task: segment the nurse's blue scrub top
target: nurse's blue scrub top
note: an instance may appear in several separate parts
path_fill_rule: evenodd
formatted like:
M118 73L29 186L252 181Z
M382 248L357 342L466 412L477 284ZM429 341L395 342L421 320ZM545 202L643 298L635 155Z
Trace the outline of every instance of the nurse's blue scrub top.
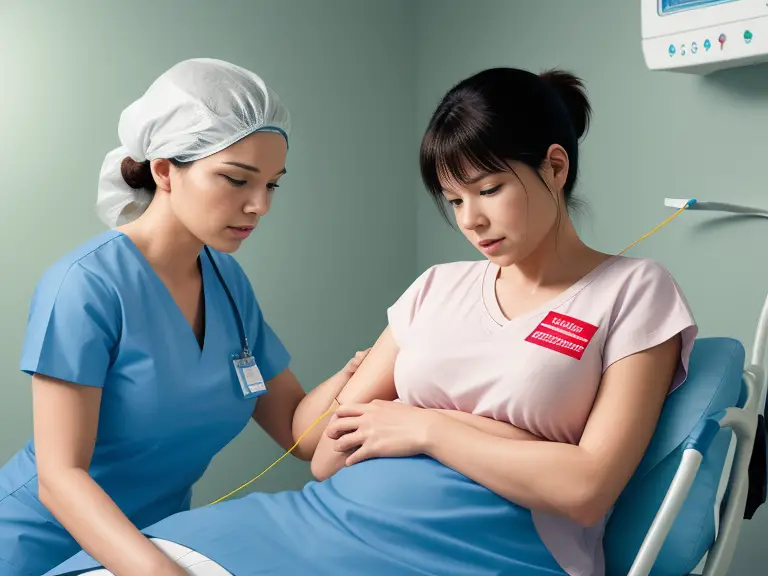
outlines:
M189 508L193 483L200 479L213 457L247 425L257 401L244 399L232 362L232 355L242 352L237 316L204 250L201 254L205 307L205 335L202 350L190 325L165 286L133 242L121 232L110 231L95 238L55 264L45 274L34 293L20 369L103 390L97 438L89 473L139 529L167 516ZM37 482L34 444L32 440L0 470L0 559L39 574L61 562L79 549L73 541L53 533L62 528L37 499ZM266 382L288 367L290 356L264 318L246 275L232 256L210 250L242 316L252 354Z

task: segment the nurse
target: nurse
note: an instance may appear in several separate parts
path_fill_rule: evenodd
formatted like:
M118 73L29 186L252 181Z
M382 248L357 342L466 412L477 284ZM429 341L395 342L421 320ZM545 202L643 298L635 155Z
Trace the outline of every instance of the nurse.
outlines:
M360 353L346 366L307 396L289 368L289 354L264 317L246 275L232 256L267 212L281 176L285 174L290 116L276 94L256 75L230 63L209 59L182 61L158 78L145 94L123 112L118 128L122 146L107 155L100 174L97 209L110 230L88 241L50 267L34 291L20 368L33 377L34 437L0 471L0 575L33 576L43 574L82 548L118 575L185 575L139 531L169 515L189 509L193 484L200 479L214 456L242 431L251 417L286 451L346 384L366 352ZM324 426L300 443L293 455L309 461Z

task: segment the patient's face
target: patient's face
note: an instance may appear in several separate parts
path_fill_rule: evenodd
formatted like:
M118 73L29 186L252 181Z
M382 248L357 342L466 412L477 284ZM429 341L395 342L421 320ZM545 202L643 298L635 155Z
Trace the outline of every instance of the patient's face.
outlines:
M508 266L522 261L533 253L548 233L552 232L557 220L558 208L553 195L534 170L521 163L512 163L514 171L484 174L476 170L468 172L467 184L451 180L443 182L444 196L452 205L458 226L470 242L488 258L501 266ZM496 241L489 245L488 241Z

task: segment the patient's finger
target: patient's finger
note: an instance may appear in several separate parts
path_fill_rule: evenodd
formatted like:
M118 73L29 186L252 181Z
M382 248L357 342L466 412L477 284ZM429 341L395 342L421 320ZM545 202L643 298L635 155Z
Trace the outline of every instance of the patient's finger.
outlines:
M339 406L335 413L338 418L353 417L360 416L364 414L366 410L366 404L352 402L347 404L343 404Z
M360 426L359 417L347 417L343 418L339 418L329 424L326 429L326 434L333 439L337 439L341 436L350 432L357 430Z
M357 463L364 461L370 457L369 452L363 445L361 447L348 456L345 462L345 466L351 466Z
M339 452L347 452L356 448L358 448L363 444L365 437L359 430L342 436L334 444L334 449Z

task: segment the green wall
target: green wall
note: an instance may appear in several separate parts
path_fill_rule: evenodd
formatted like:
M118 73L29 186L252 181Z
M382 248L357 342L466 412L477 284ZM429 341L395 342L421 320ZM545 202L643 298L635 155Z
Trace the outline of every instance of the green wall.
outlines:
M512 1L508 0L425 0L419 3L418 26L417 124L419 138L439 97L454 83L480 69L498 65L522 67L536 71L555 66L574 71L584 77L595 110L594 123L584 143L578 194L587 206L575 219L584 237L596 247L608 251L619 251L673 213L662 204L665 197L723 200L768 208L765 135L768 124L768 66L736 69L705 77L647 71L642 58L639 1L595 0L572 2L561 0ZM768 243L768 220L713 217L687 212L627 254L655 258L671 270L687 295L703 335L724 335L739 338L751 350L757 318L768 289L768 269L761 254ZM419 184L418 241L419 248L417 273L438 262L482 258L461 235L446 225ZM765 536L768 531L768 507L763 507L752 521L745 523L731 573L746 576L765 574L768 558Z
M408 1L312 0L191 2L181 0L116 2L78 0L33 2L0 0L0 237L3 277L0 286L0 375L0 463L10 457L32 433L30 380L17 371L30 297L41 273L64 253L104 228L94 213L97 178L104 154L118 144L117 123L120 112L162 72L181 59L201 56L228 59L260 73L280 95L292 113L293 130L287 170L270 213L236 256L250 277L267 318L293 354L293 368L307 390L341 368L357 350L371 345L386 323L385 310L411 281L416 266L415 199L412 184L416 171L414 121L413 7ZM269 465L282 452L253 424L217 458L197 489L195 504L205 503L241 485ZM310 476L308 465L287 458L250 488L267 491L301 487Z

